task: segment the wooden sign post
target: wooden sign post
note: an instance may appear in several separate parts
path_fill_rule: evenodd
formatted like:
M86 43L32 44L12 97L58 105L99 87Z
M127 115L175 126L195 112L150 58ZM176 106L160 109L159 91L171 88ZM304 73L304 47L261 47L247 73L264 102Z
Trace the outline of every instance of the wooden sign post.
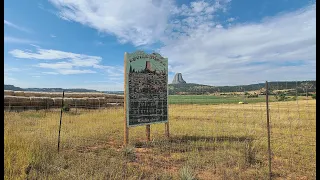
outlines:
M137 51L133 53L125 53L124 60L124 132L124 145L128 145L129 131L129 127L146 125L146 137L147 141L150 141L150 125L156 123L165 123L165 136L169 137L168 107L168 100L167 102L168 94L168 59L163 57L157 53L147 54L142 51Z

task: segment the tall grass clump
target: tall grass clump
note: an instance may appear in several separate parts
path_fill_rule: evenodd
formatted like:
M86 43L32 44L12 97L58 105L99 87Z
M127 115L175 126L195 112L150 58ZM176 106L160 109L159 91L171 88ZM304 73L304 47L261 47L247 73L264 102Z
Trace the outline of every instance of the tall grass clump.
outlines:
M197 180L195 173L189 166L184 166L180 169L179 174L179 176L181 180Z

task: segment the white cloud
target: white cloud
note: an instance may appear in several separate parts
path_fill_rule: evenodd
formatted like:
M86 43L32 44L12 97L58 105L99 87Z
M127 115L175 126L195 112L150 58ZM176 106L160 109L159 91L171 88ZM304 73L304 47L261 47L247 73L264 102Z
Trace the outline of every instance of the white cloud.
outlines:
M16 49L9 51L11 55L17 58L26 59L31 59L56 61L59 60L59 62L49 62L51 63L45 62L37 64L33 66L36 67L55 70L57 72L42 72L48 74L61 74L65 75L74 74L78 74L95 73L97 72L89 69L80 69L83 68L92 68L102 70L106 72L109 77L114 77L123 76L123 66L107 66L101 64L102 58L98 56L92 56L88 55L62 51L58 50L46 49L42 49L38 46L33 45L37 48L37 52L31 52L26 50L22 50Z
M65 20L77 22L98 30L98 31L115 35L121 43L130 42L136 46L149 45L160 41L163 45L159 50L162 55L169 58L170 72L182 72L186 81L216 85L244 84L268 80L302 80L315 78L316 36L316 8L315 4L294 12L280 14L276 16L266 18L257 23L235 23L232 18L219 22L216 18L217 14L226 11L231 0L209 1L211 2L199 1L178 7L172 0L152 1L108 1L98 0L94 1L78 0L50 0L59 11L59 16ZM96 68L106 68L110 75L114 72L110 68L96 65ZM221 24L225 21L234 23L227 26Z
M228 22L232 22L236 19L234 18L230 17L232 18L228 18L227 21Z
M8 52L13 56L17 58L27 59L50 60L60 60L60 62L52 63L40 63L34 66L36 66L37 67L56 70L58 73L66 75L67 74L76 74L93 73L97 73L94 71L85 69L73 69L76 68L90 67L93 68L101 68L100 61L101 63L102 58L98 56L91 56L87 55L61 51L58 50L46 49L37 48L37 52L32 52L15 49Z
M65 20L77 22L95 29L101 32L112 34L118 37L119 42L123 43L130 42L137 46L150 44L167 39L167 36L173 36L173 32L185 33L191 28L195 28L199 25L210 27L213 25L212 20L214 17L214 13L221 11L226 11L227 7L231 0L222 0L210 2L200 1L192 2L188 5L177 6L174 0L164 0L160 1L152 0L139 0L127 1L123 0L113 1L95 0L97 1L79 0L71 0L67 1L59 0L49 0L55 6L59 13L59 17Z
M12 37L4 36L4 43L10 43L25 44L36 43L36 41L25 39Z
M130 1L122 0L112 1L98 0L94 1L78 0L71 0L67 1L59 0L49 0L59 11L59 16L63 19L80 23L96 29L100 32L116 35L121 43L131 42L137 46L152 43L157 41L159 36L161 36L166 28L167 22L173 8L175 8L172 0L155 1L145 0L136 0Z
M50 37L54 38L58 36L53 35L55 34L50 34Z
M164 43L164 46L173 42L182 37L188 37L193 34L194 30L199 29L206 31L208 31L216 26L216 25L221 26L215 21L216 13L220 13L225 11L231 1L225 0L220 1L210 2L201 1L191 2L189 6L183 4L181 7L176 7L176 8L173 14L173 18L171 19L169 25L168 23L166 30L165 35L159 39Z
M84 70L74 69L62 68L60 69L56 67L52 68L50 68L55 70L57 71L55 72L42 72L42 74L52 75L56 75L60 74L64 75L79 74L93 74L97 72L95 71L86 69ZM49 68L50 67L43 67L45 68Z
M40 48L40 46L33 44L28 44L30 45L37 48Z
M115 77L124 76L124 67L122 66L101 66L101 69L104 69L106 73L107 73L109 77Z
M54 75L58 75L60 73L54 72L41 72L44 74Z
M217 24L215 27L218 29L220 29L224 27L220 24Z
M43 68L55 69L59 70L60 69L71 69L73 68L73 64L72 63L64 62L59 62L55 63L40 63L37 65L35 66Z
M98 30L100 32L116 35L121 43L131 42L137 46L154 43L159 40L160 36L163 36L163 33L167 27L168 20L172 13L176 9L173 0L156 1L142 0L124 1L126 0L110 1L98 0L94 1L78 0L62 1L64 0L49 0L59 11L59 16L63 19L70 21L74 21L88 26Z
M92 65L98 64L101 60L103 58L96 56L91 56L82 54L78 54L69 52L59 51L60 50L44 49L38 48L36 53L28 52L16 49L9 52L11 54L15 57L19 58L32 59L52 60L66 59L70 59L71 61L83 64L88 64L88 61Z
M315 79L316 45L316 7L313 5L301 10L268 18L258 23L235 24L229 27L216 27L208 28L200 25L195 28L188 28L188 36L180 35L173 41L167 41L160 51L164 55L169 58L172 71L177 72L182 72L186 81L216 85L246 84L252 81L279 80L298 80ZM297 64L289 66L290 63Z
M59 73L64 75L77 74L85 74L92 73L96 73L95 71L89 70L85 70L69 69L59 69L58 71Z
M30 33L31 31L28 29L17 25L13 23L6 20L4 20L4 25L6 25L10 27L12 27L21 31L22 31Z

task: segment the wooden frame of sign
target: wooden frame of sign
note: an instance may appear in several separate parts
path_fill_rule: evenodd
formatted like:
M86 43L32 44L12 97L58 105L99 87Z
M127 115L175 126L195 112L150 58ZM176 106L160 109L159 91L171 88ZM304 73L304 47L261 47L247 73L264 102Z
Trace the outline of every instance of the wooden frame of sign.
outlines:
M137 51L133 53L125 53L124 58L124 145L128 145L129 133L129 127L146 125L146 131L147 141L150 141L150 125L157 123L165 123L165 134L168 139L169 137L168 105L167 97L168 99L168 59L163 57L157 53L147 54L142 51Z

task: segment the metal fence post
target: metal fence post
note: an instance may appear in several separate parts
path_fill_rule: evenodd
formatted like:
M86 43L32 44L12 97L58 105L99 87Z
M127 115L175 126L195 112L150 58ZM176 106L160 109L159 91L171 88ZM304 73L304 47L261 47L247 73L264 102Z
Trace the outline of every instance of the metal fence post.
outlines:
M270 138L270 128L269 113L269 106L268 91L269 91L268 87L268 83L266 80L266 86L265 84L266 90L266 106L267 120L267 124L268 140L268 155L269 171L269 179L271 180L272 175L271 166L271 153Z
M60 137L61 127L62 117L64 102L64 92L63 90L62 102L61 106L60 121L59 128L58 143L58 152L59 154L60 144Z

